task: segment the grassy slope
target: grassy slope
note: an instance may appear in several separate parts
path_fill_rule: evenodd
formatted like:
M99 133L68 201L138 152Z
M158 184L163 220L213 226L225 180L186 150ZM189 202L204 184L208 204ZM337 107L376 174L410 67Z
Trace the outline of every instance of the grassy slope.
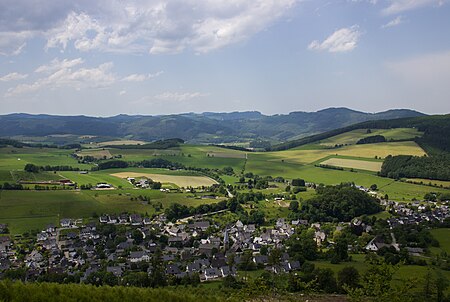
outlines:
M423 133L413 128L396 128L392 129L372 129L371 133L367 133L367 129L359 129L351 131L326 139L320 141L320 144L329 146L333 146L337 144L356 144L357 141L361 139L369 136L380 135L384 136L388 140L396 140L413 139L418 136L421 137Z
M250 152L246 162L245 152L220 148L212 146L202 146L184 145L179 148L168 150L125 150L110 149L113 155L121 154L124 160L133 161L155 158L156 151L163 158L190 166L214 168L220 169L230 165L238 174L245 167L245 172L253 172L260 175L281 176L289 179L301 177L310 182L329 184L335 184L343 182L354 182L359 185L368 186L378 184L380 194L388 194L391 199L400 200L420 199L428 192L448 192L448 190L394 181L391 179L378 177L375 173L366 171L351 172L347 170L342 171L319 168L313 165L329 158L345 158L379 162L375 155L384 157L388 154L423 154L423 150L413 142L380 143L379 144L347 146L336 149L328 149L316 143L289 150L276 152ZM127 190L98 192L84 191L79 193L66 191L52 192L3 192L0 201L0 208L4 209L0 215L0 222L12 223L13 232L45 225L47 220L56 221L58 216L77 217L89 217L93 213L129 211L153 213L153 207L136 201L130 201L130 197L123 193L151 195L151 199L166 204L176 201L190 205L197 205L205 201L186 197L182 194L165 195L161 192L136 190L126 181L109 175L116 172L133 171L164 174L193 175L186 171L172 171L160 169L148 169L131 168L124 170L109 170L94 172L84 175L74 172L59 172L55 175L50 173L42 174L49 178L62 176L73 180L80 184L108 182L117 187L121 186ZM69 165L89 170L92 166L80 164L70 156L71 150L23 148L1 148L0 153L0 182L13 180L10 170L23 170L24 165L29 162L40 165ZM270 218L283 215L286 209L270 204L261 203L260 207L267 211ZM241 158L225 157L207 157L208 153L224 154ZM235 183L238 179L234 177L225 177L226 183ZM406 136L407 131L403 130L398 132ZM309 192L301 198L308 198Z
M160 202L166 207L173 202L177 202L191 206L197 206L204 203L213 203L220 200L205 200L192 198L188 198L188 195L179 193L163 193L159 191L151 190L140 190L128 189L130 190L97 191L2 191L0 197L0 222L9 224L12 233L19 233L33 229L38 229L42 228L49 223L57 223L59 218L81 218L90 217L95 213L99 214L104 213L134 212L151 215L155 211L151 203ZM149 204L143 202L139 200L131 200L131 197L136 197L139 195L147 196L150 200Z

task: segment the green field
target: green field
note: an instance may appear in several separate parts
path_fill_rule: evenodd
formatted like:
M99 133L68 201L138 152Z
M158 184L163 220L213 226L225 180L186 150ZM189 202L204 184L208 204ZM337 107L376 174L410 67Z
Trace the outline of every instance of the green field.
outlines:
M83 218L91 217L93 213L131 211L150 214L154 212L154 207L129 199L140 194L150 196L151 200L160 201L166 204L178 202L190 205L199 205L205 200L190 198L185 194L167 194L157 191L135 189L127 180L110 174L129 172L144 174L153 174L183 176L203 176L193 171L175 171L160 169L131 168L90 171L94 165L80 164L70 154L74 151L51 148L0 148L0 183L22 180L40 181L67 178L80 185L95 184L103 182L109 183L123 190L101 191L3 191L0 200L0 222L9 222L14 233L39 227L63 217ZM342 182L350 182L367 187L377 184L381 196L388 194L390 199L400 201L421 200L427 192L449 192L448 189L397 181L377 176L374 171L365 171L363 166L348 167L343 170L326 169L315 166L328 160L379 166L382 161L379 157L400 154L423 155L424 151L415 143L411 141L360 145L351 145L331 149L319 144L311 144L284 151L272 152L246 152L205 145L184 145L166 150L126 149L86 150L83 154L94 154L91 152L109 153L113 156L122 155L122 160L134 162L156 158L161 158L190 167L199 167L219 170L225 167L232 167L236 175L222 177L227 184L236 184L242 171L249 172L262 176L281 176L287 179L302 178L309 182L328 184L338 184ZM68 165L89 171L87 175L75 171L27 173L22 170L27 163L38 165ZM278 204L271 201L257 203L257 207L265 211L269 220L287 215L286 203ZM399 139L419 135L415 129L389 129L382 134L388 137ZM328 139L328 142L342 142L356 136L365 134L358 130ZM283 193L284 185L277 188L264 190L264 193ZM314 191L297 194L303 201L313 196ZM377 130L371 134L378 134Z
M436 229L430 230L434 238L439 241L440 246L438 248L434 247L432 248L432 252L437 255L442 254L440 253L444 252L448 254L450 253L450 229L446 228L440 228Z
M423 133L414 128L396 128L394 129L372 129L371 133L367 133L367 129L359 129L351 131L320 141L320 144L327 146L332 146L342 144L356 144L357 141L363 138L376 135L381 135L385 137L387 141L392 140L399 140L414 139L415 137L419 137L423 135Z
M190 197L186 194L178 193L164 193L157 190L141 190L129 189L131 190L99 191L75 191L71 190L45 191L1 191L0 198L0 223L8 223L11 233L17 234L34 229L41 229L50 223L57 223L59 218L85 218L92 217L94 213L99 215L103 213L110 213L133 212L150 215L156 212L153 206L154 202L161 202L164 208L172 203L177 202L190 206L197 206L201 204L218 202L220 200L207 200ZM138 200L131 200L139 195L147 196L151 201L148 203Z

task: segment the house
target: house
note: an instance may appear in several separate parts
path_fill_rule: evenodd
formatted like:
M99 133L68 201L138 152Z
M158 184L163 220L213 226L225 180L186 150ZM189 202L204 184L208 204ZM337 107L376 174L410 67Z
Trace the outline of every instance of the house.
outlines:
M255 224L248 224L250 225L245 225L244 227L244 231L251 233L255 232L256 230Z
M268 263L268 256L266 255L256 255L255 257L254 255L253 261L255 264L260 265L264 265Z
M130 262L134 263L141 262L146 262L150 261L150 256L146 253L148 252L142 251L138 251L134 252L131 252L129 258Z
M209 280L218 278L222 276L222 273L216 268L208 268L206 269L205 270L203 276L206 281Z
M114 187L110 184L102 183L98 183L96 186L97 189L111 189Z
M174 264L168 264L166 267L166 274L173 275L177 275L181 274L181 271L178 265Z
M7 224L0 224L0 234L6 233L8 229L8 228Z
M383 247L387 247L391 246L389 244L385 244L383 240L379 237L375 237L366 245L365 249L368 251L375 251L375 252L379 250Z
M203 231L206 231L210 226L210 225L209 221L198 221L194 222L194 227L195 229L199 229Z
M113 275L117 277L121 277L123 273L123 268L119 266L110 266L112 267L107 267L107 269L106 269L108 273L112 273Z
M199 247L199 252L200 254L204 254L208 256L210 256L214 253L213 252L215 248L217 251L218 247L216 245L212 244L200 244Z
M168 241L168 245L171 246L181 247L183 242L183 240L181 236L176 236L174 237L169 237Z
M325 241L326 237L326 236L325 232L321 231L316 231L314 236L317 246L321 246L324 241Z
M143 224L142 223L142 217L138 214L131 214L130 217L130 223L135 226Z
M49 233L53 233L56 232L56 228L54 224L51 224L47 225L47 226L45 231Z
M11 241L9 237L5 236L1 236L3 237L0 237L0 251L6 251L8 250L10 245L11 245Z

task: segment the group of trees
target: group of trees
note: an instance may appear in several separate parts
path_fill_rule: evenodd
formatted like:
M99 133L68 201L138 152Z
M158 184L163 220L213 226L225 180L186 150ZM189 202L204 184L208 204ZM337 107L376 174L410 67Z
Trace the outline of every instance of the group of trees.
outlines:
M185 205L177 203L173 203L165 209L165 214L168 220L173 221L190 216L209 213L227 209L228 205L227 201L219 201L221 202L210 204L203 204L196 207L189 207Z
M81 170L77 167L74 167L67 165L50 166L50 165L43 166L39 166L29 163L25 165L24 169L26 172L37 173L41 171L79 171Z
M16 183L11 184L7 182L4 182L6 183L0 184L0 190L22 190L26 188L22 186L24 185L18 184L14 184Z
M99 171L100 170L111 169L122 168L126 168L129 166L128 162L119 160L109 160L111 161L107 161L99 163L97 167Z
M182 164L174 162L169 161L165 159L160 158L157 158L149 160L144 160L135 164L136 166L140 166L146 168L155 168L174 169L185 169L186 167Z
M122 145L106 145L105 147L109 148L124 149L167 149L177 147L179 147L179 145L184 143L184 140L177 138L171 138L173 139L160 140L153 142L144 144Z
M368 144L377 143L386 142L386 138L384 136L380 135L373 135L375 136L370 136L363 138L359 140L358 140L356 144Z
M314 197L302 203L301 210L295 215L299 218L306 219L312 222L349 221L354 218L366 214L374 214L380 212L382 209L377 199L349 184L342 184L335 186L320 186L316 188L317 195Z
M439 180L450 181L450 155L437 155L429 157L425 156L420 157L416 156L402 155L394 156L388 155L384 161L381 168L380 175L381 176L398 179L403 177L414 178L422 178Z

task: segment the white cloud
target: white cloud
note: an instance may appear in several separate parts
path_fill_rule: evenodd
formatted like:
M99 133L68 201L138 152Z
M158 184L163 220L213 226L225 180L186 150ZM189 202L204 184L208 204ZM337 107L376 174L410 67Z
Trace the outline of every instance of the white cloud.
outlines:
M397 16L396 18L383 25L382 24L382 28L387 28L396 26L401 24L405 21L404 20L402 16Z
M337 30L322 42L316 40L311 42L308 46L308 50L319 50L317 51L325 50L331 52L347 52L351 51L356 48L359 38L361 35L358 25L353 25L353 26Z
M149 79L155 78L163 74L163 71L159 71L153 74L132 74L127 76L122 79L122 81L129 82L141 82L146 80Z
M122 79L122 81L129 82L141 82L147 79L147 75L143 74L130 74L132 75L127 76Z
M154 96L156 97L155 98L155 99L163 101L187 101L193 99L204 97L208 96L210 94L205 93L195 92L165 92Z
M82 58L78 58L71 60L65 59L61 61L57 58L55 58L47 65L42 65L38 67L35 71L37 73L49 73L54 72L58 70L64 69L68 69L84 63L84 61Z
M0 34L10 33L14 38L25 42L25 38L18 39L18 33L28 31L34 36L39 35L45 37L47 41L46 48L59 48L63 50L70 46L82 51L99 51L158 54L163 53L178 53L188 49L199 53L208 52L246 39L269 27L288 13L292 7L302 0L183 0L165 1L161 0L139 1L106 0L92 1L83 0L70 2L43 0L30 1L20 0L4 0L8 3L0 3L0 16L5 20L0 22ZM15 43L18 47L24 43ZM10 42L2 46L12 45Z
M26 40L32 36L32 33L27 31L19 32L0 32L0 55L8 56L15 55L19 55L22 51L26 45Z
M56 59L48 65L39 67L35 72L42 73L48 73L48 75L42 77L30 84L21 84L11 88L7 92L5 96L10 97L18 95L37 91L44 88L49 89L57 89L63 87L79 90L87 88L97 88L108 87L117 81L117 77L111 72L113 65L112 61L105 63L93 68L77 68L75 69L71 68L83 63L79 59L71 60L72 61L66 60L60 61Z
M121 90L119 93L120 96L124 95L128 92L125 90Z
M21 80L26 79L28 76L28 74L22 74L15 72L11 73L10 73L2 77L0 77L0 82L5 82Z
M383 15L388 15L401 13L405 11L412 10L427 6L440 6L449 1L447 0L390 0L390 5L382 10Z

